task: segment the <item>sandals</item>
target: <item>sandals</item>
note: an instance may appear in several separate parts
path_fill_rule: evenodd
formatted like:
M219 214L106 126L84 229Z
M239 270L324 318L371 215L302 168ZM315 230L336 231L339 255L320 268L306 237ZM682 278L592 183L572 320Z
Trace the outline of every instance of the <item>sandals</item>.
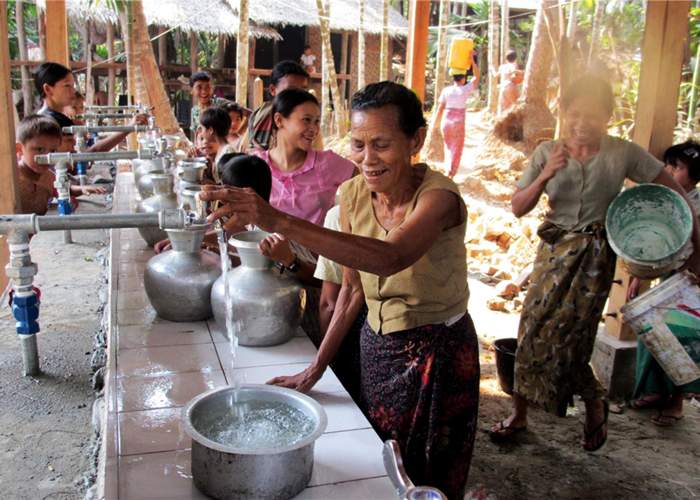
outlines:
M527 430L527 426L520 427L516 427L505 424L505 421L500 421L496 426L488 431L489 436L492 441L498 443L512 442L517 434L521 433Z
M678 416L665 414L664 414L662 409L658 413L651 418L652 423L658 426L663 427L669 427L673 426L683 419L683 415Z
M633 409L639 410L652 409L661 407L665 403L668 399L656 394L657 397L652 397L655 395L646 395L637 399L630 401L629 406Z
M608 435L607 434L607 428L609 412L609 404L607 400L603 400L604 410L604 418L602 422L591 431L587 431L585 423L584 422L583 428L584 440L583 438L582 446L585 451L594 452L598 450L606 443ZM605 433L603 437L597 445L593 447L588 445L603 429Z

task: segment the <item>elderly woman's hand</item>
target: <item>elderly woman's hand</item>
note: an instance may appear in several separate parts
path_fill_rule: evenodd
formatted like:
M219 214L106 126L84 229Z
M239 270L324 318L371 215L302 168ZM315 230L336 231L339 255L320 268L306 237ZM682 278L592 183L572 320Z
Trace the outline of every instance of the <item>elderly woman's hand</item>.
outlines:
M291 376L282 376L276 377L266 382L266 384L289 388L296 390L303 393L308 393L323 375L325 369L321 369L314 364L312 364L303 371Z
M203 190L200 194L201 199L207 201L219 201L223 202L221 207L207 217L210 222L219 219L226 220L223 227L228 230L251 224L269 232L275 232L275 226L282 213L272 207L265 201L251 188L239 188L227 186L213 185L211 186L203 186Z

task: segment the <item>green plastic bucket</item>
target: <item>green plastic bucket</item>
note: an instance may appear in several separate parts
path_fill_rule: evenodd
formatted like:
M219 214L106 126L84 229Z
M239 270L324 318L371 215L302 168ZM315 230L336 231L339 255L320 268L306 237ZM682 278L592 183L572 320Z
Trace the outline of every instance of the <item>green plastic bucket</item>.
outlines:
M608 208L606 219L607 238L613 250L621 259L631 274L640 278L650 279L659 277L680 267L692 251L691 236L694 216L683 197L671 189L657 184L641 184L625 190L616 197Z

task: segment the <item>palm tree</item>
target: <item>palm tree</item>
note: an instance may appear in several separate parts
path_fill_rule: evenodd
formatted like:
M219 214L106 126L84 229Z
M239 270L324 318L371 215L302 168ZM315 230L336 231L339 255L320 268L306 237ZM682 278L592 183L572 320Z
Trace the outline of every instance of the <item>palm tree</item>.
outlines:
M549 109L546 98L554 54L550 32L559 34L558 0L542 0L537 9L525 74L523 90L519 104L512 109L507 115L496 124L494 131L497 136L504 140L514 142L522 142L524 147L528 150L532 150L542 139L553 136L556 121Z
M247 82L249 58L249 38L248 34L249 30L248 0L238 0L238 4L237 8L239 17L238 34L236 52L237 61L236 66L236 101L243 107L247 107ZM232 4L235 0L229 0Z
M330 104L327 94L329 90L332 96L335 115L337 132L339 136L344 136L347 132L346 115L345 110L338 86L330 38L329 18L330 14L330 9L327 3L325 6L323 0L316 0L317 8L320 22L320 26L322 47L322 64L323 68L322 75L322 125L328 125L329 118ZM326 117L324 121L324 114Z

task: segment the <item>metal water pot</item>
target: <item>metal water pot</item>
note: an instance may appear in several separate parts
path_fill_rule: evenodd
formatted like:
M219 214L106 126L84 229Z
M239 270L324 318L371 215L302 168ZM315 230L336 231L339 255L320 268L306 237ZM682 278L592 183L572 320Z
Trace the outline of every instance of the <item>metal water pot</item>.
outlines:
M202 191L202 185L188 185L181 188L179 192L180 208L190 212L196 210L196 194Z
M238 325L239 344L245 346L269 346L281 344L291 339L300 323L305 305L305 292L296 280L280 273L273 267L273 261L263 256L257 246L269 234L262 231L246 231L230 237L229 243L236 247L241 261L241 265L229 271L227 277L221 276L212 287L212 308L217 325L222 331L226 331L225 324L226 311L224 281L226 279L233 305L234 320Z
M184 160L178 163L177 174L180 179L190 183L201 184L207 166L206 162L190 160Z
M154 191L153 195L139 202L136 209L136 213L151 213L158 212L164 209L178 208L177 198L172 188L172 177L167 174L162 173L158 174L148 174ZM141 227L137 230L150 247L159 241L167 238L167 233L163 230L157 227Z
M136 183L136 187L140 197L144 200L152 196L154 193L152 178L155 174L156 176L165 175L170 175L164 170L155 170L147 173L140 177L140 179Z
M135 184L145 175L151 172L160 171L166 171L166 166L162 158L156 158L152 159L136 159L132 161L132 167Z
M144 274L144 283L147 296L160 317L167 320L179 322L204 320L212 316L211 303L211 290L212 286L221 273L218 254L200 248L208 225L199 225L183 229L166 230L173 249L154 256L148 261Z

